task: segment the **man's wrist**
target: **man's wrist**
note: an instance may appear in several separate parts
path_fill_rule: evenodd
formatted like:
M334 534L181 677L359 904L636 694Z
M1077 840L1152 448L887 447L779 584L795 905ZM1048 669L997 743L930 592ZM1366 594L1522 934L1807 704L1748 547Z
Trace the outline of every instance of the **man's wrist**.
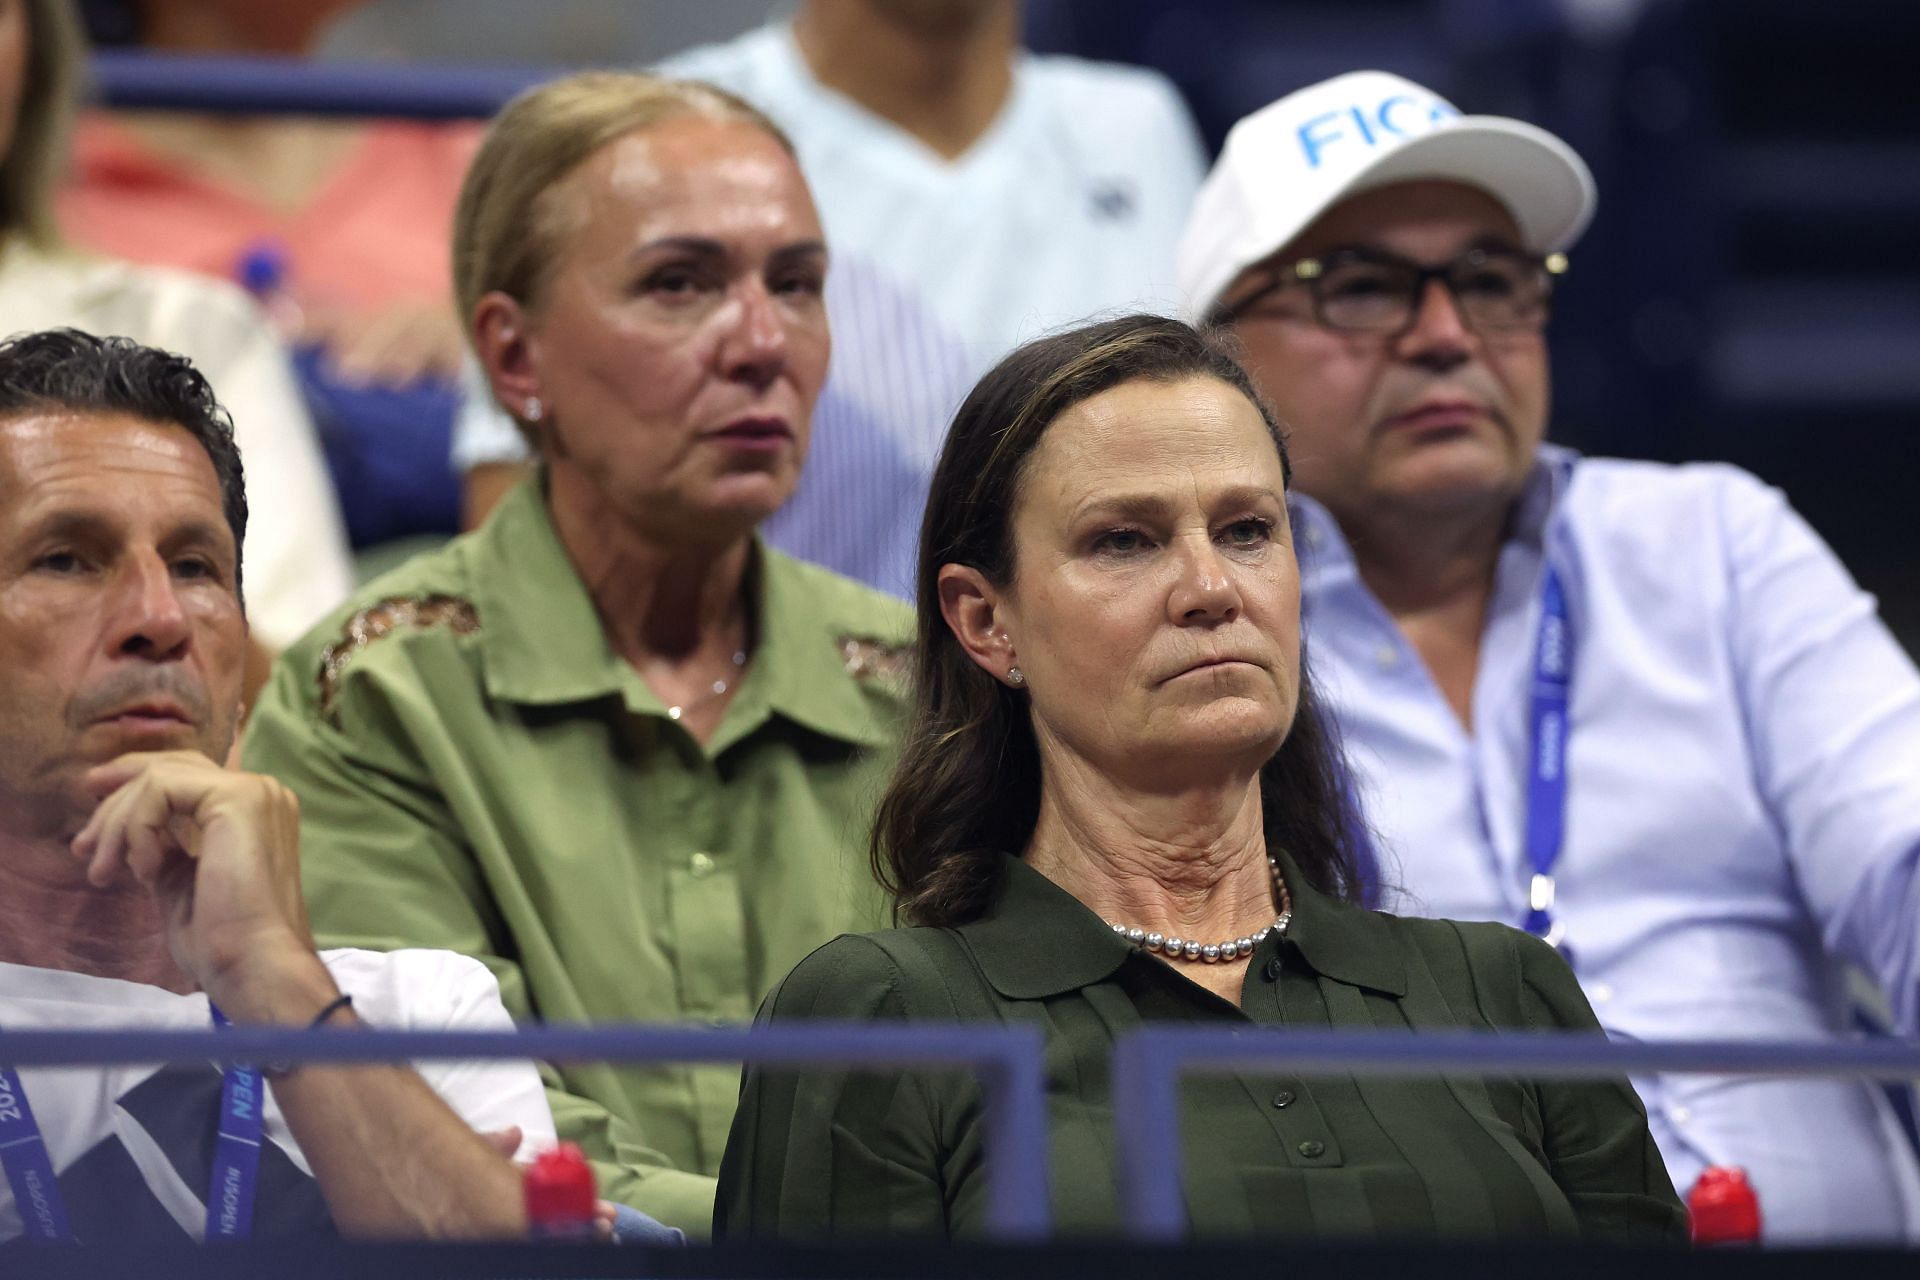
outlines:
M209 997L233 1023L307 1027L319 1013L342 995L330 972L315 953L305 952L247 963L219 981L206 984Z
M343 993L322 1008L307 1024L306 1030L315 1030L331 1025L344 1027L360 1025L353 1011L353 996ZM270 1062L261 1064L261 1069L265 1076L277 1084L285 1083L300 1066L290 1062Z

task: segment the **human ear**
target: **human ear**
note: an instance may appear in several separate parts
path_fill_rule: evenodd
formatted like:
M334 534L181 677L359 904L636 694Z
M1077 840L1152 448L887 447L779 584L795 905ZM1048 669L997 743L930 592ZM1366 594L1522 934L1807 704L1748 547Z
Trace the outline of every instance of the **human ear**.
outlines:
M544 392L535 357L530 316L518 300L496 290L483 296L476 305L473 320L473 343L495 399L514 417L524 422L538 421L543 416Z
M1006 629L1006 606L1000 591L977 568L953 563L943 565L936 576L941 615L964 651L979 666L1002 683L1019 683L1009 675L1018 661L1015 646Z

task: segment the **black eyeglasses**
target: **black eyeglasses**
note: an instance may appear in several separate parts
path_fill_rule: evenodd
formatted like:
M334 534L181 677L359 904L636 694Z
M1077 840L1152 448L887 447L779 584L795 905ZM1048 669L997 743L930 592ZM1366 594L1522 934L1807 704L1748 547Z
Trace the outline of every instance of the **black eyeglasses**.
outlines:
M1478 332L1540 331L1549 317L1554 280L1568 269L1564 254L1535 255L1512 249L1476 248L1441 266L1429 267L1391 253L1364 248L1348 248L1278 266L1270 283L1234 303L1220 306L1208 317L1211 323L1224 324L1275 312L1262 310L1261 303L1288 289L1303 285L1309 294L1315 319L1325 328L1346 332L1391 335L1402 333L1414 323L1430 281L1439 280L1447 289L1465 321Z

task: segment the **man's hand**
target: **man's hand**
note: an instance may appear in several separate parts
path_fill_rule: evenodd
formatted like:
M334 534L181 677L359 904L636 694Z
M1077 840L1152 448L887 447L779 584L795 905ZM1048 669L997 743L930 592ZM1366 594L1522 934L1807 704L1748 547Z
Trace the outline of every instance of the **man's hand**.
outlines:
M87 860L89 881L101 887L129 874L160 899L173 960L235 1020L303 1023L338 992L313 948L299 881L297 799L272 778L226 770L196 751L131 753L88 772L84 783L101 803L72 844L74 855Z
M94 884L104 886L129 875L157 895L174 961L236 1022L305 1024L340 992L312 944L298 878L298 805L291 792L272 778L226 770L197 752L132 753L89 771L84 783L101 802L71 846ZM517 1130L480 1137L414 1072L404 1065L327 1066L313 1063L273 1080L270 1088L344 1235L371 1238L464 1238L525 1236L526 1220L518 1171L497 1150L508 1142L518 1145Z

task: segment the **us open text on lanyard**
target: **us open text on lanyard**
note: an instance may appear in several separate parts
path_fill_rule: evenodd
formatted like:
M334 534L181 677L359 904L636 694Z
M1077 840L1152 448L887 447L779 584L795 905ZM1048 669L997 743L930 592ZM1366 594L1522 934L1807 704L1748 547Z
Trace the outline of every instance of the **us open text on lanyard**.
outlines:
M1530 872L1528 904L1522 927L1556 947L1571 960L1564 938L1564 924L1555 913L1555 869L1564 841L1569 713L1574 642L1562 579L1550 560L1545 564L1541 611L1530 696L1530 726L1525 845Z
M206 1202L206 1239L240 1240L250 1236L263 1130L262 1114L265 1098L262 1074L255 1066L233 1065L224 1070L218 1128ZM18 1075L11 1067L0 1067L0 1160L12 1189L16 1207L28 1237L54 1243L74 1239L49 1152ZM210 1009L215 1027L230 1025L217 1006Z

